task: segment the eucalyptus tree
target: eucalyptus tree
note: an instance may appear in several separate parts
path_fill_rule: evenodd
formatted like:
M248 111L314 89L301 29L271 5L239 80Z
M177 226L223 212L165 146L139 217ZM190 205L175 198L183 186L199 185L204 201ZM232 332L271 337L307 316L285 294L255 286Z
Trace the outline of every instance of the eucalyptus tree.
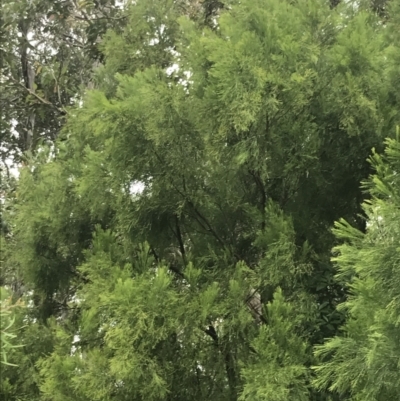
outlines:
M124 18L124 7L116 7L115 0L99 1L51 0L18 1L4 0L1 5L1 19L0 24L1 36L0 49L2 94L1 99L2 121L1 130L2 160L10 159L20 160L21 154L28 150L33 151L39 142L46 140L55 141L70 106L80 99L91 80L92 67L102 59L98 47L101 38L108 28L123 26Z

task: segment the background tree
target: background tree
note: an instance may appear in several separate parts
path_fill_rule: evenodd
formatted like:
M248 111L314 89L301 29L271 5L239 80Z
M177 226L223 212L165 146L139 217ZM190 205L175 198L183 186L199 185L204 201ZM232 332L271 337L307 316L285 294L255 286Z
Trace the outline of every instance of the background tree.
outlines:
M2 118L1 137L3 162L13 157L17 162L23 151L34 150L41 140L54 141L60 130L68 108L79 100L90 83L93 66L102 60L98 47L99 41L108 28L122 26L124 21L123 8L116 7L116 1L58 1L37 0L33 1L2 1L0 54L2 77L2 93L1 102Z

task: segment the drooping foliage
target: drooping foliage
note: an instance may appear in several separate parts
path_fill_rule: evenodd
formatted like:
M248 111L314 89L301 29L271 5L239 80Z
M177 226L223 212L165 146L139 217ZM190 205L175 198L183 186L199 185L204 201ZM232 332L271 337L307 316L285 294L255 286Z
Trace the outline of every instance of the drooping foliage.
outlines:
M7 400L218 400L319 401L356 399L381 400L398 395L397 383L373 387L372 375L385 357L394 353L375 317L359 299L358 290L372 303L378 287L361 274L362 261L376 248L374 267L387 260L386 280L392 279L396 251L394 243L390 254L374 245L365 252L362 245L385 240L377 230L382 217L389 237L394 238L396 224L395 203L389 213L377 200L378 190L389 199L395 195L396 141L390 141L387 160L374 155L372 168L367 160L372 148L381 153L385 137L393 135L399 118L397 7L386 7L384 17L362 2L336 5L321 0L248 0L227 2L139 1L122 10L123 23L112 27L94 49L102 64L90 77L95 89L88 90L81 104L69 109L67 121L53 146L39 145L21 169L15 192L5 200L7 229L4 233L3 280L25 298L25 307L15 316L22 347L10 350L9 357L18 367L5 367L0 395ZM363 356L369 325L383 338L371 357L370 373L351 369ZM345 240L345 232L357 233L357 244L338 246L340 274L335 279L335 265L331 261L331 249ZM353 305L365 329L359 338L357 325L345 320ZM394 288L376 304L393 318L387 305L397 297ZM396 378L390 365L381 373L382 383ZM359 184L377 169L368 192ZM334 338L314 356L313 348L329 336ZM342 217L348 222L332 233L333 224ZM354 327L344 339L340 327ZM311 368L328 354L316 371Z

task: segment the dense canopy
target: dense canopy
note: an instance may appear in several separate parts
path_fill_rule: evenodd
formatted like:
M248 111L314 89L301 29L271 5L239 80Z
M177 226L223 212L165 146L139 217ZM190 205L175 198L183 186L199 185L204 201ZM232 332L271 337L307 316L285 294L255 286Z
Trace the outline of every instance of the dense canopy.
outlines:
M205 401L386 401L400 398L400 178L400 138L396 129L400 122L400 5L398 1L232 0L47 1L16 2L4 0L1 20L2 84L4 88L1 129L3 165L18 164L19 176L2 171L1 210L1 337L2 355L0 397L6 401Z

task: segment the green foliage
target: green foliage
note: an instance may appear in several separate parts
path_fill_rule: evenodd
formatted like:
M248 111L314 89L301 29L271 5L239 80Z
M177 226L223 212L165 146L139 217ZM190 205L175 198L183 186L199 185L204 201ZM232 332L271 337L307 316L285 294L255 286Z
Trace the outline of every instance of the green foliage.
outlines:
M333 338L317 349L317 354L323 362L315 368L319 376L315 383L320 387L327 385L332 389L340 393L351 393L351 399L370 401L395 399L400 392L398 368L400 353L398 344L399 336L399 255L399 196L400 182L398 178L400 155L400 142L396 140L387 140L385 153L382 157L376 153L371 156L370 161L376 171L365 184L373 199L363 205L368 221L367 232L363 235L345 222L337 223L335 230L337 236L347 241L336 248L338 255L335 260L339 267L339 279L346 283L350 290L350 297L340 307L346 310L348 318L343 328L343 337Z
M131 264L123 264L123 250L111 232L98 230L93 241L93 247L87 256L87 261L80 269L89 282L77 293L81 303L81 317L79 321L79 341L73 343L71 330L59 329L56 348L51 357L39 363L43 377L42 391L51 399L57 400L80 399L104 399L112 394L119 399L129 396L135 399L161 399L172 393L182 399L195 399L206 394L219 399L229 399L238 389L226 386L224 370L230 375L229 386L239 385L238 367L250 358L249 349L266 356L261 344L268 339L269 331L256 337L258 330L246 304L256 280L254 272L242 263L232 267L226 266L231 272L229 280L215 281L207 273L195 268L191 263L182 273L190 282L179 278L165 266L157 264L149 254L150 246L146 244L139 248ZM273 303L268 308L268 323L273 336L281 336L284 329L280 315L281 307L291 313L291 307L285 305L282 294L278 292ZM275 344L275 356L269 355L274 361L280 354L296 352L297 345L293 344L293 350L284 350L284 344ZM291 361L285 357L280 363L284 368ZM254 337L254 346L248 343ZM70 351L72 342L74 350Z
M11 365L7 357L11 349L19 346L15 344L15 338L18 336L13 332L15 328L13 327L15 322L15 317L13 313L12 308L18 306L17 304L11 304L11 298L6 289L0 286L0 339L1 359L0 363L6 365Z
M16 341L15 343L19 345L24 345L11 349L8 353L8 359L14 365L2 365L1 369L0 396L2 400L10 401L18 399L24 401L40 401L41 395L38 387L39 377L39 372L37 366L38 359L47 355L52 351L53 343L53 337L50 329L37 321L34 316L30 308L24 307L17 310L15 314L15 321L14 326L18 328ZM26 299L25 305L30 304L30 300Z
M396 265L397 261L399 144L389 139L385 157L378 156L398 120L398 11L394 5L384 20L362 4L342 3L334 11L325 1L244 0L240 2L138 1L117 12L109 2L74 3L83 17L67 26L78 29L90 45L86 52L76 54L76 69L97 86L85 94L81 105L69 108L68 117L54 144L39 144L28 154L14 192L5 190L7 208L1 218L8 223L2 280L23 292L28 306L16 315L16 327L24 326L18 339L25 347L10 350L10 359L19 365L6 367L1 395L6 401L173 400L239 400L312 401L342 400L388 400L399 394L395 356L398 350ZM66 98L76 92L77 75L64 70ZM102 60L94 75L84 68L86 61ZM41 67L44 88L53 83L45 77L52 64ZM324 362L313 371L315 345ZM64 105L56 90L51 99L58 109ZM363 188L359 186L375 168L376 173ZM331 263L331 249L340 255ZM96 37L104 37L100 45L93 44ZM61 35L68 28L56 25ZM371 148L377 149L368 164ZM344 326L347 336L339 337ZM335 338L321 345L328 336Z
M306 339L299 335L298 331L301 326L303 316L298 313L297 307L285 301L279 289L274 296L274 302L267 304L268 325L262 327L258 336L254 341L253 345L257 355L254 362L245 367L242 373L246 381L240 400L274 400L278 401L295 400L309 400L309 390L307 386L308 371L304 364L308 361Z

